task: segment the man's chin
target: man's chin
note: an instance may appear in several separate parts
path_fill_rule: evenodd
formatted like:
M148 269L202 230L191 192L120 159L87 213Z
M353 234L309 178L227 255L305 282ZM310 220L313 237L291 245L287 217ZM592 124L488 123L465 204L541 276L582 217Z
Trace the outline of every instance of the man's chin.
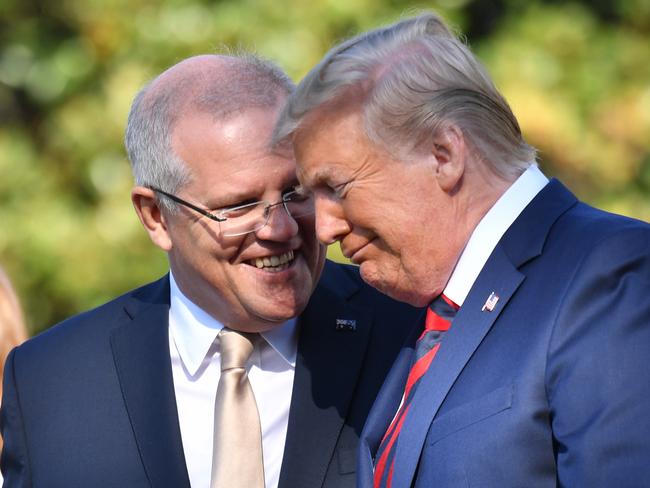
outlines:
M361 277L366 283L382 293L391 297L391 298L395 298L394 294L397 291L393 283L388 281L382 275L378 273L377 267L373 262L366 261L361 264L359 269Z
M287 321L300 315L308 303L308 297L298 296L286 297L280 300L274 299L258 303L254 306L249 308L253 320L259 324L259 332L270 330L280 326Z
M401 286L394 281L390 281L374 271L377 269L370 266L364 268L363 264L360 268L360 273L363 280L369 285L376 289L383 294L388 296L393 299L398 301L407 303L414 306L419 307L427 305L432 300L428 297L423 296L415 290Z

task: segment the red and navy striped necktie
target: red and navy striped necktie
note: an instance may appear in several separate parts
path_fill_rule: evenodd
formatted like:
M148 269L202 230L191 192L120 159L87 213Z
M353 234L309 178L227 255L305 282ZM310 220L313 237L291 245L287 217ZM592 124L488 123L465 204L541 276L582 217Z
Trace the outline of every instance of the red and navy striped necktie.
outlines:
M419 381L428 369L439 348L442 338L451 325L453 319L459 307L443 295L439 295L430 305L427 311L424 330L416 342L414 360L408 376L401 406L385 434L375 455L374 488L391 488L394 460L398 438Z

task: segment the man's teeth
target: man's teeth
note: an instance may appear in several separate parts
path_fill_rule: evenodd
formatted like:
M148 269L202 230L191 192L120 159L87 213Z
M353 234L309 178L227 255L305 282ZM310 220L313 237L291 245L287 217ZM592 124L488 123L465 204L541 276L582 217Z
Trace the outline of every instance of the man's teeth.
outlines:
M255 258L255 266L260 269L265 268L273 268L282 267L282 269L289 267L287 263L291 262L294 258L294 251L289 251L278 256L277 255L261 258Z

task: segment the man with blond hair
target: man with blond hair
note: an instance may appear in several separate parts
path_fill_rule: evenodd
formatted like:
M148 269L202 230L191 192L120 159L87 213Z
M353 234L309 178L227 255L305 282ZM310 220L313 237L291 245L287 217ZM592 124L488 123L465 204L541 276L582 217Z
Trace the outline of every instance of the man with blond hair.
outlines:
M597 210L581 202L557 180L548 180L535 163L535 150L523 139L516 117L472 52L433 14L424 14L362 34L333 48L295 89L277 125L275 139L293 141L300 180L315 198L317 235L323 244L339 241L344 254L360 266L361 278L386 294L414 305L429 305L427 316L395 362L363 429L359 458L360 488L529 487L626 487L647 485L650 478L650 376L647 371L650 354L650 226L646 223Z

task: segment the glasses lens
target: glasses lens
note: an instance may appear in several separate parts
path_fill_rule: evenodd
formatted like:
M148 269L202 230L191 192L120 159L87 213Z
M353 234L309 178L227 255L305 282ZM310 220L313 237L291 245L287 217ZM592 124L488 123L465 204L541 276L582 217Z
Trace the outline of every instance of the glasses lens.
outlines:
M227 237L237 236L257 231L265 225L268 219L268 214L266 210L267 205L266 202L258 202L234 208L220 211L218 216L227 219L219 224L223 235Z
M273 207L283 204L288 212L293 218L297 218L314 214L314 202L312 197L301 192L294 191L284 195L282 201L272 204L263 201L234 208L220 211L218 216L227 220L220 222L221 234L227 237L238 236L257 231L266 225Z

